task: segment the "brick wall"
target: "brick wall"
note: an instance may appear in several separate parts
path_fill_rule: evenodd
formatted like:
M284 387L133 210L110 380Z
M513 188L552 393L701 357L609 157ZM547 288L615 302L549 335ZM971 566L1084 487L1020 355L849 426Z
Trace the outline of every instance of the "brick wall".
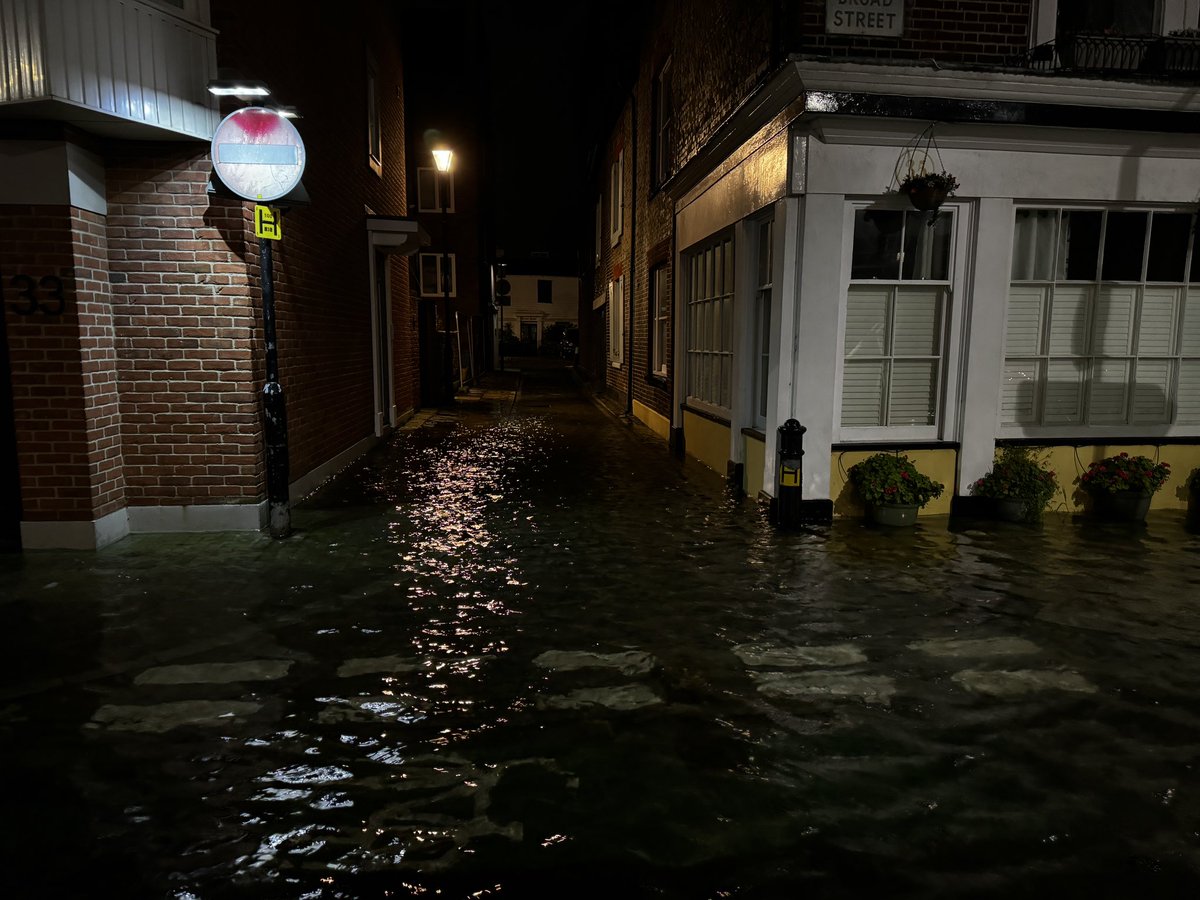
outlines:
M152 145L131 143L111 145L107 161L108 205L107 232L126 487L130 505L179 505L254 501L264 493L257 388L261 381L261 350L256 331L257 284L252 282L247 263L249 217L246 204L208 198L205 188L210 168L205 147L193 144Z
M275 23L273 38L278 46L308 49L322 60L336 60L337 78L330 78L327 65L272 66L271 56L262 54L255 31L243 27L244 5L228 0L214 0L212 25L220 30L218 65L237 68L245 77L266 80L280 102L298 106L302 116L296 123L306 145L308 164L303 181L313 204L290 211L283 220L283 240L275 247L275 276L281 382L286 395L293 478L320 465L374 433L374 391L370 262L365 216L367 208L378 215L405 215L404 118L401 63L392 20L381 3L353 4L322 21L317 48L310 20L287 13L291 4L276 0L260 11ZM416 312L410 292L407 259L391 259L392 314L395 361L395 404L401 412L419 403L415 342ZM366 117L368 54L375 63L382 109L383 149L382 175L369 167ZM256 249L247 254L256 265Z
M3 277L3 307L8 338L13 390L13 418L17 433L17 449L24 520L35 521L92 518L93 499L88 460L88 437L75 258L75 218L69 206L0 206L0 273ZM34 284L34 297L50 301L28 316L17 311L30 307L19 285L13 286L13 278L25 274L35 283L46 277L61 281L63 309Z
M938 0L905 0L905 31L901 37L885 38L824 34L826 9L825 0L804 0L794 31L786 37L797 52L830 57L904 61L932 59L942 63L991 66L1000 65L1028 48L1033 6L1032 0L955 0L949 3Z

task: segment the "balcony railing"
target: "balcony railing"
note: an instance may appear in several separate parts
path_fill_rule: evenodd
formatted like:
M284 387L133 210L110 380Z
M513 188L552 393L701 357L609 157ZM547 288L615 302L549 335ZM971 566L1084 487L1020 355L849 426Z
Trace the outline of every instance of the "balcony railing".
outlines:
M1200 80L1200 38L1152 35L1075 34L1058 36L1057 40L1034 47L1011 62L1014 66L1039 72L1123 78L1138 77L1189 80Z

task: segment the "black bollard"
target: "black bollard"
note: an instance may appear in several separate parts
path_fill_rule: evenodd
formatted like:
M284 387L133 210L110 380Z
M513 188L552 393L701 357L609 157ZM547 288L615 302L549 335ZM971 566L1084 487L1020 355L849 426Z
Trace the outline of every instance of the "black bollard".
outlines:
M777 526L785 528L798 526L802 520L802 476L803 436L807 429L794 419L788 419L777 431L777 459L775 485L774 521Z

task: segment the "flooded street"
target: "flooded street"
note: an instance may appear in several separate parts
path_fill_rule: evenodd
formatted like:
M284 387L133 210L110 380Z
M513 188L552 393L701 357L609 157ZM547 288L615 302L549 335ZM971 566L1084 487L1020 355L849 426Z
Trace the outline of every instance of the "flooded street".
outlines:
M43 552L0 558L0 631L5 671L0 697L5 816L0 851L8 897L573 897L672 898L1112 896L1198 897L1200 883L1200 539L1168 512L1135 529L1050 515L1043 527L925 519L912 531L880 531L853 520L795 533L777 533L754 502L733 499L713 472L673 458L655 438L617 422L577 394L566 372L528 371L516 396L498 390L450 413L421 417L294 512L295 536L279 543L258 535L137 535L98 553Z

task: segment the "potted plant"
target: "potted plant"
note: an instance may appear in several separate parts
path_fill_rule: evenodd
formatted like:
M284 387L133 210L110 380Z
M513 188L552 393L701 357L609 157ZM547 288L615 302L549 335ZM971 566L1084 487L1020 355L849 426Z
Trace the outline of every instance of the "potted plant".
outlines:
M1102 517L1130 521L1143 521L1148 511L1153 493L1160 489L1170 475L1170 464L1165 462L1156 462L1144 456L1131 456L1125 452L1091 463L1079 479L1080 486L1091 498L1094 511Z
M992 499L996 517L1008 521L1038 522L1058 487L1054 472L1043 467L1028 447L1002 447L997 453L992 470L976 481L972 488L973 495Z
M851 482L868 509L869 517L878 524L899 526L915 524L917 510L941 495L944 486L918 471L914 464L905 455L881 452L873 455L851 467L848 474Z
M900 182L897 191L906 195L915 209L923 211L931 211L939 209L946 198L960 186L955 176L946 171L929 173L923 168L915 172L911 172Z

